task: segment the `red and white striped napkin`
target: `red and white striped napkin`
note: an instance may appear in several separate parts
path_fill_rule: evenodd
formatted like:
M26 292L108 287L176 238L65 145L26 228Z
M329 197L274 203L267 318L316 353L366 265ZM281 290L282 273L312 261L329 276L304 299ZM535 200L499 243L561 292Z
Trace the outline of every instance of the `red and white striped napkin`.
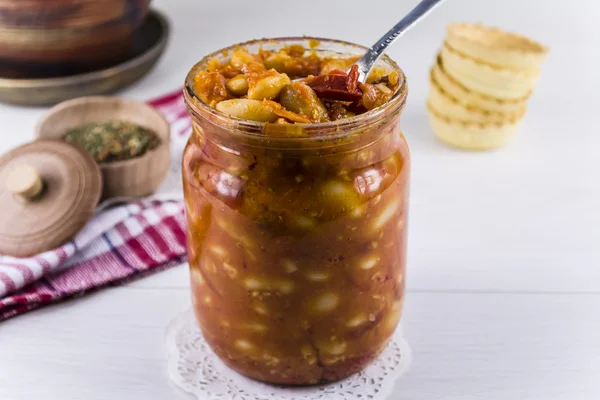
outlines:
M173 153L171 170L166 180L155 196L132 203L113 207L97 213L74 239L59 248L28 258L16 258L0 255L0 322L7 319L34 309L78 295L103 286L121 283L183 263L186 259L185 236L180 170L181 154L192 127L182 97L183 91L179 90L149 102L166 116L172 128L171 144Z

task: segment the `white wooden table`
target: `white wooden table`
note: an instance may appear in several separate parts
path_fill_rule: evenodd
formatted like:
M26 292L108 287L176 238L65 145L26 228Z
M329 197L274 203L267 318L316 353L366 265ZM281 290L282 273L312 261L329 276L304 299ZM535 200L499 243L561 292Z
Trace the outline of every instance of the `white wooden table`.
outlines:
M413 152L408 291L403 325L415 355L411 372L398 383L392 399L429 400L575 400L600 399L600 78L600 28L595 28L600 6L591 0L574 2L505 0L499 1L452 0L390 51L409 75L410 93L403 126ZM189 306L187 270L182 266L122 287L105 289L87 297L52 306L0 324L0 400L48 399L73 400L187 399L167 380L163 331L172 317ZM465 153L447 149L434 139L427 122L424 105L428 84L428 72L448 21L481 21L524 32L550 45L552 50L525 120L515 141L507 148L491 153ZM258 2L161 0L154 4L168 13L173 24L172 45L158 68L122 95L144 100L180 86L189 67L203 54L229 44L256 37L306 34L341 38L368 44L417 1L372 0L367 11L352 2L305 0L299 9L275 0ZM0 148L2 152L32 138L32 128L44 110L0 105Z

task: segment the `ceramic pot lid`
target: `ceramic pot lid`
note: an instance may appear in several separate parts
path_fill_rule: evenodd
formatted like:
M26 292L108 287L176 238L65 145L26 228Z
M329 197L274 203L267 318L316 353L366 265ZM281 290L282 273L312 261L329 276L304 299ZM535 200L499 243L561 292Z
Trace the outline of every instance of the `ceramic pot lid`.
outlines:
M102 179L99 167L90 155L60 140L41 139L19 147L0 157L0 254L18 257L26 257L56 248L71 239L86 223L94 213L102 192Z

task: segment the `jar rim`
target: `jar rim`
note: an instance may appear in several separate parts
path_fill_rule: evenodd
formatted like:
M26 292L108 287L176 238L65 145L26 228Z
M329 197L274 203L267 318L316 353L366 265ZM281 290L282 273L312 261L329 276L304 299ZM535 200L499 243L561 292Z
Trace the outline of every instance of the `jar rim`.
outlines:
M234 117L219 111L204 102L196 95L193 85L194 77L199 69L203 69L209 60L232 51L241 47L264 44L292 44L303 41L310 41L314 40L319 42L347 46L366 52L368 48L362 45L346 41L317 37L304 36L300 37L283 37L256 39L232 45L213 52L205 56L193 66L186 77L184 89L184 98L190 113L205 117L210 117L211 122L224 127L235 128L237 134L255 139L259 137L271 140L302 143L314 141L335 140L346 137L358 126L365 127L377 122L387 115L391 115L404 107L407 96L407 86L406 77L402 69L387 55L383 55L380 61L384 62L394 70L400 73L401 84L392 98L383 105L353 117L333 121L314 123L294 123L308 135L300 137L266 136L262 133L266 123L247 120ZM320 50L317 45L314 50Z

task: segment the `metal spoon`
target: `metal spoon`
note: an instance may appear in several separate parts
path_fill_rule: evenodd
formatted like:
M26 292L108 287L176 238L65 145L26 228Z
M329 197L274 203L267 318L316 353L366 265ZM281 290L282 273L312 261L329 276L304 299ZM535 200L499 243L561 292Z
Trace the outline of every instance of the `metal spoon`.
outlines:
M418 22L436 7L446 0L423 0L407 15L371 47L356 63L359 68L359 82L365 83L370 70L390 45Z

